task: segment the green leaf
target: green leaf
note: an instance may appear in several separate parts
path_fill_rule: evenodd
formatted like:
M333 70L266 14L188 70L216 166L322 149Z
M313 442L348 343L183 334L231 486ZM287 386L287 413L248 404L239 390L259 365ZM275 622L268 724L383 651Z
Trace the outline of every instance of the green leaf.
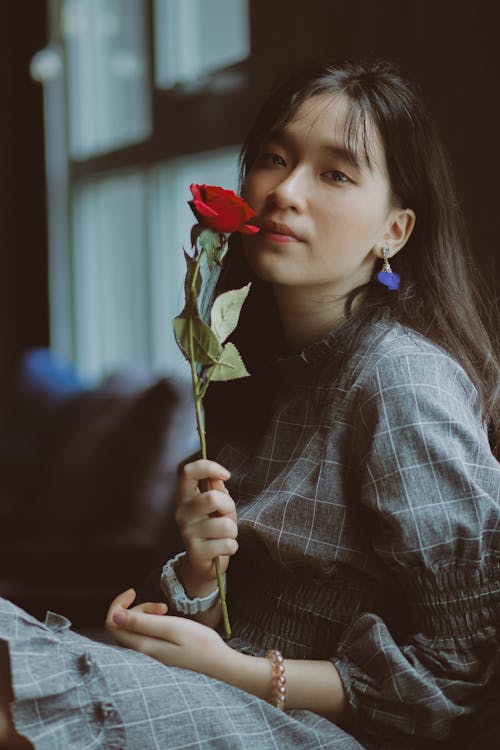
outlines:
M185 319L178 315L172 322L175 339L178 347L185 358L189 363L190 358L187 349L188 345L186 340L184 339L185 329ZM184 345L186 345L186 349L185 351Z
M198 317L192 317L193 341L193 349L194 359L197 364L204 365L212 365L218 362L223 352L222 347L210 327L202 322ZM187 317L179 316L173 320L173 325L176 341L179 347L188 361L190 361L189 326L189 320Z
M250 375L247 370L236 347L229 341L223 348L221 356L216 364L213 365L207 372L207 378L211 381L227 381L249 376Z
M218 296L213 304L211 312L211 327L218 339L221 343L232 333L237 326L242 306L250 290L251 282L244 287L226 292Z
M182 314L186 316L193 315L198 315L198 307L197 302L200 292L202 284L201 272L198 272L195 288L195 295L191 289L196 263L196 262L185 250L184 253L187 269L184 284L185 302L185 306Z

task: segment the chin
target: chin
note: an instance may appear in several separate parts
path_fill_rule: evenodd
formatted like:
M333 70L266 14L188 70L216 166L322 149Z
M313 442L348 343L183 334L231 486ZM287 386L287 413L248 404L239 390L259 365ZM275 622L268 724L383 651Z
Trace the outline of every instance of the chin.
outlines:
M244 247L244 253L247 263L253 272L262 280L271 283L286 283L284 276L289 276L290 266L290 260L284 257L273 248L261 246L262 247L253 246L253 248L250 243Z

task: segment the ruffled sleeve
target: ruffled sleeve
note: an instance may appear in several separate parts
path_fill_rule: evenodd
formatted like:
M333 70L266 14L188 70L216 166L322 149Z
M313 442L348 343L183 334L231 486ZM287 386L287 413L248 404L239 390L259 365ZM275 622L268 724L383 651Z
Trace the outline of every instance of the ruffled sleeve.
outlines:
M426 747L450 737L483 710L500 678L500 466L491 453L477 403L477 392L460 366L440 350L423 350L412 356L383 356L361 386L355 437L356 462L361 468L360 499L368 513L373 549L398 590L404 592L399 606L409 612L408 626L403 634L375 613L364 612L347 628L333 660L345 685L355 725L386 747ZM496 718L500 724L500 703Z

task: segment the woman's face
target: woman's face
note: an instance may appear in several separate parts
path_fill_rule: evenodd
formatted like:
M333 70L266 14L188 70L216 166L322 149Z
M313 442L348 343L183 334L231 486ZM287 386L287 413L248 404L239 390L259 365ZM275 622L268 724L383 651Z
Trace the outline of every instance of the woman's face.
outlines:
M344 135L349 108L343 96L317 95L304 102L286 126L270 135L262 145L259 153L245 180L243 196L257 213L256 222L261 229L259 234L243 237L245 254L251 267L263 279L279 286L307 287L308 292L319 292L319 298L331 295L338 298L371 279L376 256L380 257L382 248L389 243L392 217L391 190L382 143L375 129L368 133L369 167L361 142L353 154L346 151Z

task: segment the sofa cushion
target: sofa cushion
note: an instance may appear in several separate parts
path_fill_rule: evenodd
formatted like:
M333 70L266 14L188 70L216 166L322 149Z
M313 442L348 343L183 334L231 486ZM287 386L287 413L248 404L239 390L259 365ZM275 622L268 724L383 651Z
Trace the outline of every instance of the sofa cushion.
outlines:
M177 465L191 451L193 436L191 425L194 421L189 396L189 390L183 381L164 378L147 383L128 374L109 378L101 387L77 396L71 405L72 417L54 450L47 470L41 525L43 538L71 540L75 542L91 541L94 546L135 545L151 547L163 543L165 534L171 533Z

